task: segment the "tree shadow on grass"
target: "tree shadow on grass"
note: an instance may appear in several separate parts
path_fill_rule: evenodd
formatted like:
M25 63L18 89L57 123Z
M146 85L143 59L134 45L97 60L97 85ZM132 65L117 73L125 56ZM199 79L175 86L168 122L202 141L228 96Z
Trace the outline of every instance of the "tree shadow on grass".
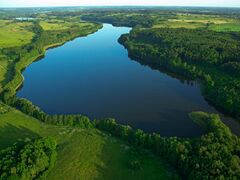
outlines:
M35 138L40 136L36 133L22 126L14 126L8 123L7 124L0 128L0 149L8 147L12 145L18 140L28 138Z
M15 74L14 70L15 64L16 63L10 62L9 62L6 68L7 70L4 75L4 79L1 83L2 86L4 86L13 79L13 78Z
M105 140L105 142L103 144L102 150L100 154L98 155L101 160L101 164L97 163L95 165L99 175L95 178L93 179L98 180L105 180L116 179L114 180L120 179L119 175L121 174L121 169L117 170L118 168L122 168L125 166L120 164L125 162L122 161L124 160L120 158L119 154L124 153L119 150L119 149L121 145L118 144L116 139L104 133L100 132L99 131L99 135L103 137ZM115 173L118 172L117 174Z

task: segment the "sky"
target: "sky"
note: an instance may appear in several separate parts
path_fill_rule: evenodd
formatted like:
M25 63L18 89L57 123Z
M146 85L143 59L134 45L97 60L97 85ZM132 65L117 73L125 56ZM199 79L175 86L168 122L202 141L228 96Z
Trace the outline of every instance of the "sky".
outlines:
M225 7L240 7L240 0L0 0L0 7L35 7L56 6L103 6L110 5L108 6L131 5L139 5L160 6L204 6Z

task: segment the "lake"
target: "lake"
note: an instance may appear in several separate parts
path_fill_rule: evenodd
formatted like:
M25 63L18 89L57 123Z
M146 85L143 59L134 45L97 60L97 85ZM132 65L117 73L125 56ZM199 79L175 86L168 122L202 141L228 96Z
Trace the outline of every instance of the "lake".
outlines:
M18 91L17 96L27 98L46 112L50 114L73 114L78 113L86 115L92 118L102 118L109 117L116 118L118 122L131 125L135 128L140 128L148 132L157 132L164 136L170 136L191 137L201 135L204 131L189 119L188 114L192 111L204 111L217 113L217 110L208 104L201 94L198 83L185 83L177 78L143 65L129 58L127 50L121 45L117 41L121 34L127 33L132 29L124 27L115 27L108 24L104 24L103 28L93 34L83 37L77 38L61 46L47 51L45 57L27 67L23 73L25 80L22 88ZM239 123L230 118L224 118L224 122L231 128L234 133L239 132L240 127Z

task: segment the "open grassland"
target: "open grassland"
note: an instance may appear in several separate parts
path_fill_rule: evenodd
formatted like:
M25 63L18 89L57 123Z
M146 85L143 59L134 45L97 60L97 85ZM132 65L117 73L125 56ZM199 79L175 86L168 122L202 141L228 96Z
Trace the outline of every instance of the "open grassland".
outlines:
M30 22L18 22L6 20L0 20L0 48L5 48L12 47L21 46L30 42L34 34L30 29L30 26L32 26L32 23Z
M51 30L49 31L60 30L65 30L75 27L80 27L93 26L93 24L91 23L79 22L75 23L77 22L69 22L62 20L50 20L46 21L40 21L40 25L43 29L43 30L47 31Z
M70 28L71 24L71 23L58 20L53 20L51 21L42 21L41 20L40 25L43 29L44 30L48 31L49 30L64 30Z
M196 22L203 23L207 24L205 23L223 24L228 23L233 21L232 19L218 16L214 15L207 15L191 14L179 14L181 13L177 14L177 16L176 20L188 22Z
M34 34L31 29L33 25L31 22L22 22L7 20L0 20L0 50L4 49L9 48L21 47L31 42L32 38L33 38ZM0 93L3 88L3 84L8 80L11 73L7 73L9 72L12 61L5 55L1 54L1 52L0 51Z
M45 125L37 120L7 106L0 104L0 148L4 148L10 146L19 139L38 137L52 136L58 141L58 154L56 164L50 173L48 179L118 179L170 179L174 177L178 178L175 171L170 168L162 159L153 155L146 151L140 150L136 150L121 141L95 129L79 129L70 127ZM128 164L132 161L138 161L142 164L140 169L131 169Z
M176 20L172 19L174 20L163 21L154 25L153 28L185 28L192 29L201 28L205 26L204 24L197 22L189 22Z
M184 14L177 14L176 18L170 19L168 19L164 21L156 21L158 22L153 25L153 28L179 28L196 29L201 28L215 31L220 32L239 32L240 30L240 21L236 19L233 19L224 17L208 15L204 15Z
M240 32L240 20L239 22L233 23L228 23L219 25L213 24L210 25L208 29L211 30L219 32Z

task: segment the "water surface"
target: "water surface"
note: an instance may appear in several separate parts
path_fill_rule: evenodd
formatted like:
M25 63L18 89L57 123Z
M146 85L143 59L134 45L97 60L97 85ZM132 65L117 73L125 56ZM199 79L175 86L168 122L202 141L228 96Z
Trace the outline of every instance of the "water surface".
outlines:
M121 27L115 27L105 23L103 28L97 32L86 37L77 38L67 43L60 47L48 50L44 58L30 65L23 73L25 79L23 87L19 91L17 95L28 99L40 107L46 112L52 114L67 114L80 113L88 116L92 118L98 118L111 117L116 118L119 122L132 125L135 128L140 128L149 132L158 132L162 135L171 136L197 136L203 133L202 129L192 122L188 116L188 112L195 111L218 112L207 103L201 95L200 89L197 84L190 85L157 70L153 70L147 66L144 66L135 61L131 60L128 56L127 50L121 45L117 41L121 34L128 33L131 28ZM226 121L234 131L240 129L238 123L231 119Z

